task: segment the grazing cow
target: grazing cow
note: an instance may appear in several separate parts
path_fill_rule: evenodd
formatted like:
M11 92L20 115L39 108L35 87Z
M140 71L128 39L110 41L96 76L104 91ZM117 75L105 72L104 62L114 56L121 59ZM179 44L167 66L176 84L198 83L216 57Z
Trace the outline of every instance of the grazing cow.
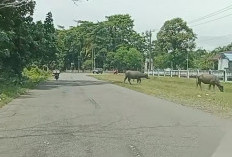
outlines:
M205 84L209 84L209 89L211 89L211 85L213 85L214 90L215 89L215 85L218 87L221 92L223 92L223 90L224 90L222 85L221 85L218 77L214 75L210 74L204 74L197 76L196 83L196 84L198 88L198 84L202 90L201 83L202 82Z
M141 83L141 78L147 78L148 80L148 74L145 74L138 71L126 71L125 73L124 84L127 78L130 84L131 84L130 80L133 79L137 79L137 83Z

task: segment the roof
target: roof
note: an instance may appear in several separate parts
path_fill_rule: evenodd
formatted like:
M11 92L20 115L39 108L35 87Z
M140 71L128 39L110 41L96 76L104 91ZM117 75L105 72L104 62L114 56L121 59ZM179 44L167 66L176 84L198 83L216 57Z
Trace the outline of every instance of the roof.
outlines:
M225 57L227 59L230 61L232 61L232 51L225 51L227 52L222 52L222 53Z

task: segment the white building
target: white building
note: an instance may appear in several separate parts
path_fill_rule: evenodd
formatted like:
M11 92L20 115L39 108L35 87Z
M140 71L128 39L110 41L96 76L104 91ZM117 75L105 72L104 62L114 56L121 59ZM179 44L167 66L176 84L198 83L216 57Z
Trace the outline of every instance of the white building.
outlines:
M218 70L222 70L229 69L227 70L232 71L232 51L228 51L226 52L222 52L219 58L218 59Z

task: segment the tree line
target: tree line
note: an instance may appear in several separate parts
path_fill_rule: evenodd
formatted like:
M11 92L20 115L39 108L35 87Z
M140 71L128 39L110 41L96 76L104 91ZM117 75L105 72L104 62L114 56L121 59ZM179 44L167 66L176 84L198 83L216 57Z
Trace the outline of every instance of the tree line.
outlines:
M174 18L165 22L157 34L157 40L150 41L150 36L149 32L139 33L134 30L134 22L130 15L126 14L107 16L104 21L97 22L85 21L78 21L76 26L65 29L62 25L55 28L51 11L46 16L45 21L39 21L35 22L33 19L33 13L36 5L35 1L22 1L19 6L15 7L9 6L0 8L0 71L20 75L24 67L38 66L42 68L46 67L50 69L58 68L62 70L71 68L73 62L75 67L83 70L98 67L106 69L117 69L122 72L127 69L143 71L145 58L151 57L154 62L154 67L161 69L165 68L182 69L190 68L205 69L213 69L213 62L212 58L217 54L225 50L232 50L231 44L227 46L217 48L210 52L203 49L196 49L196 42L197 36L184 20L180 18ZM13 0L12 3L17 1Z
M150 42L150 32L139 33L135 31L133 27L134 25L133 21L130 15L126 14L127 15L114 15L106 17L105 21L95 23L88 21L79 21L77 26L74 26L69 29L58 29L58 42L60 59L59 63L61 68L70 68L70 64L71 62L75 63L76 68L87 69L92 69L94 60L96 63L96 67L102 67L105 69L117 69L121 71L128 69L135 70L143 70L145 58L151 57L154 62L154 68L161 69L169 68L176 69L185 69L189 68L196 69L216 69L217 67L214 59L215 55L225 50L231 50L231 44L227 46L217 48L212 51L207 51L204 49L196 48L196 42L197 36L184 20L180 18L174 18L165 22L157 34L157 39Z
M18 7L11 6L1 7L0 10L0 67L1 73L7 73L16 74L20 76L22 72L23 68L28 67L35 65L41 67L45 66L52 67L53 62L56 61L56 53L58 53L57 44L57 39L56 30L53 23L52 15L49 11L44 22L40 21L34 22L33 19L33 14L35 7L35 1L22 1ZM14 4L18 1L14 0L16 1L12 1L12 4Z

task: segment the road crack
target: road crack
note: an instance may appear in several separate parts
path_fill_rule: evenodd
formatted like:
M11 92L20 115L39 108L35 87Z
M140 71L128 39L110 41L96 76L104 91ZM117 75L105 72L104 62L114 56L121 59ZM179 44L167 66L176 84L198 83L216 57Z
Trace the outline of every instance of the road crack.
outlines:
M96 109L100 109L102 107L92 98L87 98L90 100L91 104L93 104L95 108Z

